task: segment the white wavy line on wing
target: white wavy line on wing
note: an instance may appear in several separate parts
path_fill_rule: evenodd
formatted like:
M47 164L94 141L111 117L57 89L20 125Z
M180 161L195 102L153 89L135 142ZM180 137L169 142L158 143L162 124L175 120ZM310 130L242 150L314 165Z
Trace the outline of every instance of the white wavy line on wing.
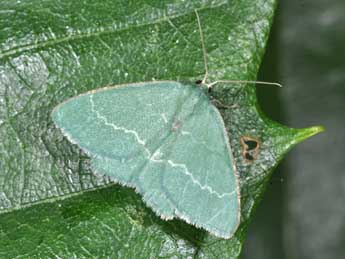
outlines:
M183 169L182 171L185 175L189 176L193 183L197 185L202 189L200 190L205 190L212 194L216 195L220 199L226 196L230 196L234 194L235 190L229 193L223 193L221 194L214 190L209 186L205 184L206 185L202 185L198 180L194 178L193 174L189 171L185 164L182 164L176 163L171 160L164 160L156 159L156 156L159 155L159 149L153 154L151 154L150 150L145 146L146 142L145 140L140 138L138 133L136 131L132 130L122 127L120 127L112 123L108 122L107 118L99 113L100 112L95 109L95 104L93 99L93 95L91 94L89 98L91 106L91 111L96 114L96 117L102 121L103 121L105 125L112 127L115 131L122 131L126 133L126 134L130 134L134 136L138 143L143 146L144 149L147 154L147 158L151 161L155 163L168 163L171 167L176 168L177 167Z

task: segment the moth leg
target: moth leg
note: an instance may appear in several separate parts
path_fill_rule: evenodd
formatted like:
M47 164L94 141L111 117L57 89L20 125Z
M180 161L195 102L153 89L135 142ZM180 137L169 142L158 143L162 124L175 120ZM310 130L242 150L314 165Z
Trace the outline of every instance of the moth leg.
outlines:
M220 101L216 99L212 99L213 104L219 109L235 109L241 107L237 104L227 105L224 104Z

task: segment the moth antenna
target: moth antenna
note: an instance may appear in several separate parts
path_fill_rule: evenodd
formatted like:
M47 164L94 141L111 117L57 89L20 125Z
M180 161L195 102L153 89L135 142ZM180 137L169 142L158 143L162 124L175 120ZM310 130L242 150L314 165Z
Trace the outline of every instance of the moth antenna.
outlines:
M214 82L208 84L206 83L208 76L209 71L208 70L207 57L207 53L206 51L204 37L202 29L201 22L197 9L194 9L197 19L199 31L201 44L203 53L203 59L205 71L205 74L203 79L201 82L202 84L206 84L209 89L211 88L218 83L231 83L250 84L270 85L281 87L283 86L279 83L273 82L260 81L244 80L218 80Z
M206 85L210 88L219 83L231 83L248 84L254 84L267 85L271 85L279 87L283 87L283 85L279 83L273 82L260 81L244 80L218 80Z
M206 84L206 81L208 77L208 70L207 59L207 55L204 40L204 36L202 30L200 18L198 13L196 9L195 8L195 12L197 19L199 31L201 44L203 53L203 59L204 63L205 73L204 77L202 81L202 84Z

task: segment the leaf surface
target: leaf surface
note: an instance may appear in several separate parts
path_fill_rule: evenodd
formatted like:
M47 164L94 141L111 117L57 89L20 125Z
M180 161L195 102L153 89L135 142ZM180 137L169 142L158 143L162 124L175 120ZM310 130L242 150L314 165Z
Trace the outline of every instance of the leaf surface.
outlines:
M190 80L203 79L204 69L200 38L194 10L199 9L208 57L210 79L233 79L254 80L264 52L276 1L226 1L222 0L186 1L126 1L70 1L32 0L28 1L3 1L0 6L0 213L0 256L8 258L18 257L39 258L64 257L171 258L237 258L240 254L248 223L261 197L272 170L292 146L301 140L318 132L320 128L297 130L282 126L267 119L258 109L254 86L220 84L215 87L212 94L217 101L228 130L241 180L241 226L231 240L218 239L179 220L163 221L144 205L140 197L133 190L116 185L109 179L94 175L90 169L89 158L73 145L55 128L50 115L53 107L67 99L78 94L107 85L160 79L171 80ZM244 136L254 137L260 141L259 155L252 163L245 160L242 140ZM233 104L239 107L234 109L225 108Z

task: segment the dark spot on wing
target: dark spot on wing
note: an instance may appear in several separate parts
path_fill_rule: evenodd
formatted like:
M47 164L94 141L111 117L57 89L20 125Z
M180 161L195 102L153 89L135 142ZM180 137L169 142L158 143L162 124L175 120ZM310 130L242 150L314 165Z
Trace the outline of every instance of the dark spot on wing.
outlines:
M180 129L182 125L181 121L179 121L179 120L175 118L173 122L171 130L174 132L176 132Z

